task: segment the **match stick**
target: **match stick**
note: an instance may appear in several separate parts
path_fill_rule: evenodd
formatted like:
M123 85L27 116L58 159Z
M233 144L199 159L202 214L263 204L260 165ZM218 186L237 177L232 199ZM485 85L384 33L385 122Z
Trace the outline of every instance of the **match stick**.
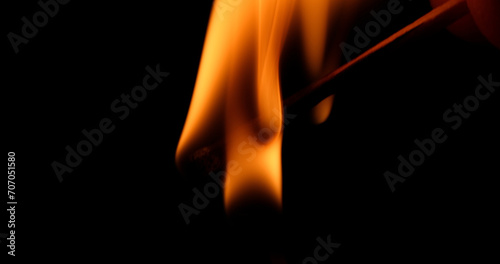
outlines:
M379 43L349 62L302 90L296 93L284 100L285 107L295 107L299 105L307 107L312 107L335 92L333 85L325 85L333 80L338 78L353 70L357 64L368 59L381 52L392 49L412 39L440 30L444 28L466 15L469 11L466 0L452 0L434 9L415 21Z

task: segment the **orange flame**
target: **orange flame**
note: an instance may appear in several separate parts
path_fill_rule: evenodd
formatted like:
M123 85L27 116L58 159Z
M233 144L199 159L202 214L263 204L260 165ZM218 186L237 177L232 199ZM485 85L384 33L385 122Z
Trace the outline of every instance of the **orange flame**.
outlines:
M324 0L300 0L301 20L303 36L303 45L305 52L305 58L308 75L312 80L318 79L323 74L325 69L324 64L325 57L329 23L328 20L332 17L332 13L339 9L337 6L340 1ZM330 113L333 103L334 96L330 96L311 110L311 119L314 124L319 124L326 121ZM339 60L335 63L338 64Z
M221 1L214 1L213 8L194 92L186 123L177 149L177 161L190 152L202 147L205 142L215 142L217 135L225 134L226 152L228 169L226 180L224 197L226 208L231 208L243 199L265 199L280 207L282 194L281 173L282 107L279 78L279 60L293 6L293 1L285 0L233 1Z
M227 170L224 194L226 211L236 207L243 201L261 200L281 208L282 198L281 157L282 132L282 105L279 75L280 58L285 38L296 7L301 20L306 67L311 80L317 79L326 72L338 66L340 59L340 53L327 54L327 36L332 29L329 24L332 16L346 0L297 0L299 5L295 5L295 0L216 0L214 3L194 91L186 122L177 148L176 159L178 164L191 153L217 141L224 134ZM328 117L333 101L333 97L318 106L317 123L323 122Z
M228 50L231 62L228 89L228 96L226 116L226 150L228 163L236 164L242 172L236 175L228 174L226 181L225 201L226 208L230 210L236 207L244 200L262 200L273 203L277 209L281 207L282 193L281 170L282 114L282 107L279 78L279 62L283 43L293 5L287 0L261 0L259 1L246 1L234 12L232 34L232 49Z

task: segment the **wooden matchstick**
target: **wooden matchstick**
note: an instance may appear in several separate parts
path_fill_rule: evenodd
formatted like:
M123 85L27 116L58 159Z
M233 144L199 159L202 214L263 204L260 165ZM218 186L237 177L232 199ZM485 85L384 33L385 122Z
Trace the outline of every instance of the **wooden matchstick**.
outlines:
M334 71L284 100L285 107L312 107L327 97L335 92L336 87L327 84L334 80L339 78L347 73L352 71L356 68L355 66L381 52L393 49L410 40L440 30L444 28L466 15L469 11L466 0L452 0L434 9L415 21L379 43L349 62L340 67Z

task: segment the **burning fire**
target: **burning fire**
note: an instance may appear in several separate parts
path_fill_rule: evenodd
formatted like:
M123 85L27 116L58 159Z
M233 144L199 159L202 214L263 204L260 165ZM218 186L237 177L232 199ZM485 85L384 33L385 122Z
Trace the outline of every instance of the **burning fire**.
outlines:
M329 19L336 10L340 10L338 5L342 1L316 0L300 0L300 14L303 36L302 40L305 56L306 69L309 77L312 81L321 77L325 74L325 70L332 70L337 67L340 61L340 57L334 59L330 58L329 67L325 67L325 57L328 33ZM318 124L323 123L329 116L333 103L334 96L332 95L313 108L311 112L311 118L313 123Z
M307 73L312 82L337 67L340 61L340 52L330 52L326 45L334 45L340 41L341 34L329 43L327 36L334 30L342 32L339 28L332 26L333 19L346 4L361 1L333 0L216 0L213 7L193 95L187 118L178 146L176 157L178 164L188 155L223 138L225 147L227 170L224 194L225 209L230 211L246 201L262 201L281 209L282 197L281 152L283 130L282 104L279 67L281 55L290 25L300 26ZM333 101L333 96L324 101L313 110L314 123L321 123L328 117Z
M236 175L229 170L226 177L224 197L226 208L231 208L241 200L256 199L264 199L275 204L279 208L281 204L282 191L281 174L282 110L279 76L279 65L280 55L293 7L293 1L273 0L262 0L258 1L243 1L231 10L221 4L225 1L216 1L213 9L192 102L178 148L177 157L181 156L184 151L191 151L202 146L202 141L214 142L217 135L225 134L225 140L227 163L235 164L241 172ZM202 130L204 135L208 132L209 136L199 135ZM219 128L210 128L213 124Z

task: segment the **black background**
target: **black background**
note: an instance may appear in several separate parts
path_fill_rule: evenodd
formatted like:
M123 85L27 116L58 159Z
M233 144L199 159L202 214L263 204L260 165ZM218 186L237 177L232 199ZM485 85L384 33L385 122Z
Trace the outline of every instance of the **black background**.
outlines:
M211 200L210 205L186 225L178 209L180 203L191 203L193 187L204 186L181 175L176 168L174 159L175 151L188 109L196 77L212 1L137 1L115 4L71 1L32 39L15 54L6 37L3 41L5 108L4 128L7 151L16 151L17 193L16 255L20 258L35 256L45 259L101 258L118 259L136 257L178 263L216 262L221 263L242 263L244 238L235 238L224 212L221 196ZM478 76L493 73L495 80L500 80L500 51L491 46L466 43L443 30L427 38L414 41L394 52L383 54L364 64L339 87L332 115L326 123L318 126L309 125L305 114L300 113L285 130L283 149L283 244L287 263L301 263L304 258L313 255L317 237L331 237L342 245L325 263L352 263L363 260L403 263L412 260L456 260L468 257L475 259L492 255L494 248L491 244L496 191L493 181L498 175L498 123L499 97L495 93L454 132L441 118L445 111L474 93ZM52 161L64 161L66 145L75 146L83 137L80 130L97 128L100 120L107 117L114 119L116 128L79 166L60 183L51 167ZM391 192L383 176L384 171L396 172L399 155L407 156L415 147L413 140L427 138L436 127L444 127L448 137L413 175ZM123 121L118 121L109 108L112 101L142 82L146 66L158 64L171 75ZM33 1L8 1L8 7L2 8L4 37L8 32L20 33L22 16L30 17L41 8ZM405 13L397 18L379 40L431 9L426 1L407 3ZM6 223L0 225L0 232L7 233Z

